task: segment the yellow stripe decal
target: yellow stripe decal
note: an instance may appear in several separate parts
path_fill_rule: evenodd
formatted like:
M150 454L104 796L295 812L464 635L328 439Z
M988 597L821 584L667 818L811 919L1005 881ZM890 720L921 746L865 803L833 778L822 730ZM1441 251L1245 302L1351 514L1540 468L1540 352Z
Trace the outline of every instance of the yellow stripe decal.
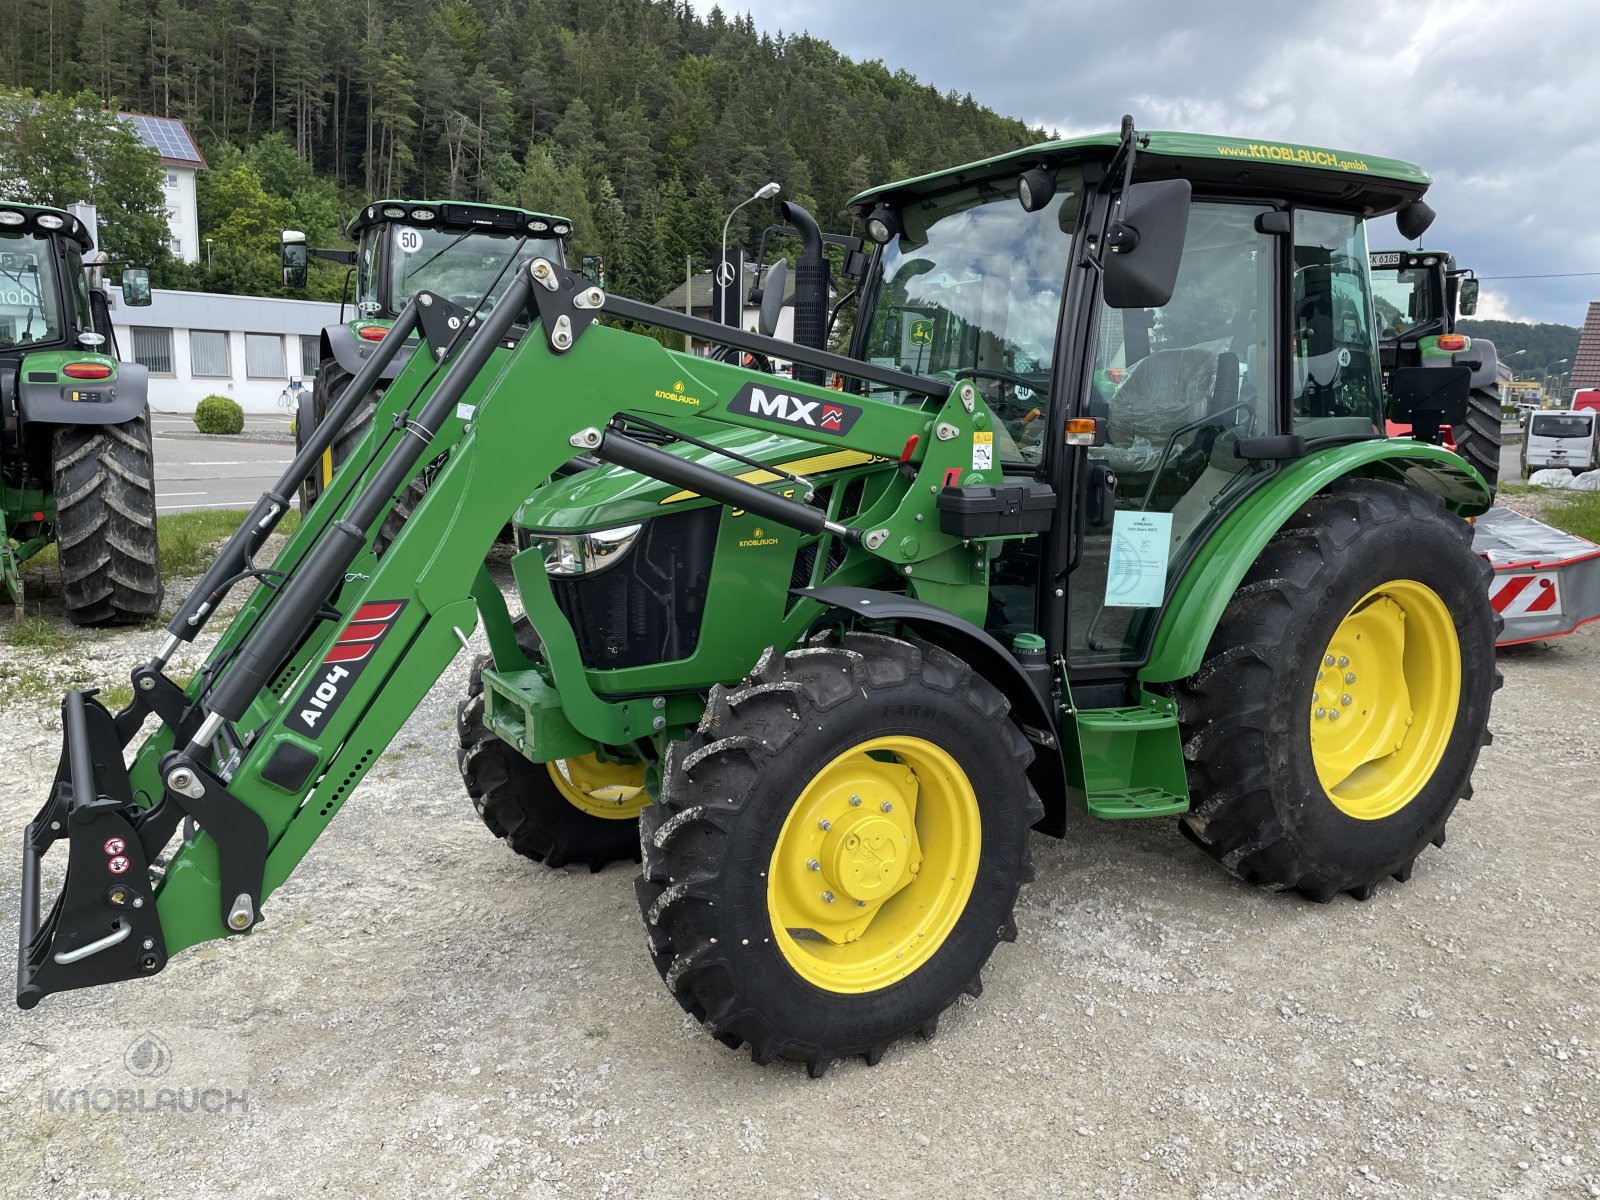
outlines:
M325 487L330 483L334 470L330 447L324 450L321 461L322 469L322 482Z
M741 481L758 485L769 483L785 477L778 472L794 475L822 474L876 461L887 461L879 456L852 450L842 450L817 455L780 464L774 469L752 469L735 476ZM659 501L662 506L700 497L699 493L692 491L678 491Z

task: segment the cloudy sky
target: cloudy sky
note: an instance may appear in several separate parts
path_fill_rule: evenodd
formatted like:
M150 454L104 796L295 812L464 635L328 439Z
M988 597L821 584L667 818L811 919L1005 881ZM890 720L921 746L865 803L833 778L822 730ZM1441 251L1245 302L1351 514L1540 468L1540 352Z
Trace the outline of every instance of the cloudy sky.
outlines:
M928 0L872 5L811 0L722 0L724 12L748 12L764 32L810 32L854 59L878 59L942 90L966 93L997 111L1065 135L1110 129L1129 111L1141 126L1311 143L1416 161L1436 178L1428 199L1440 215L1423 244L1449 250L1486 280L1479 316L1582 325L1588 300L1600 298L1600 11L1594 0L1414 0L1406 4L1379 0L1232 0L1204 5L1182 0ZM1387 218L1368 232L1373 247L1402 245ZM712 0L693 0L702 16ZM1586 272L1563 278L1510 279Z

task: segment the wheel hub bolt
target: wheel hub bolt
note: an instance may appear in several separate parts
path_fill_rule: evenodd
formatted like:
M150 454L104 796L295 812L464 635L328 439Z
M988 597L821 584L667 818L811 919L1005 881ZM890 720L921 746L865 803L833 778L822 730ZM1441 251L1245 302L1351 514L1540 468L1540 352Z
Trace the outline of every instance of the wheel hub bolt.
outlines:
M820 871L820 862L814 858L807 861L807 869L814 872Z
M1330 720L1337 720L1340 716L1340 712L1337 708L1329 711L1328 716Z
M1330 654L1325 657L1324 661L1324 665L1329 667L1334 666L1336 661L1333 655Z
M1356 682L1356 675L1352 672L1347 672L1345 676L1345 682L1352 684Z
M1348 694L1344 694L1341 698L1342 705L1348 706L1352 704L1354 699Z
M1314 716L1318 719L1324 718L1327 714L1327 710L1319 707L1315 711Z
M1340 656L1337 663L1340 668L1347 668L1350 664L1350 659L1346 656Z
M849 800L850 805L854 807L859 807L862 803L862 799L857 795L852 795Z
M825 832L831 830L832 824L830 820L824 818L819 821L819 828Z
M831 904L835 902L835 895L830 891L824 891L822 894L822 899L827 903Z
M880 807L883 812L888 813L893 811L893 806L891 802L886 801L881 803Z
M858 899L855 901L855 905L859 908L863 908L867 906L867 901Z

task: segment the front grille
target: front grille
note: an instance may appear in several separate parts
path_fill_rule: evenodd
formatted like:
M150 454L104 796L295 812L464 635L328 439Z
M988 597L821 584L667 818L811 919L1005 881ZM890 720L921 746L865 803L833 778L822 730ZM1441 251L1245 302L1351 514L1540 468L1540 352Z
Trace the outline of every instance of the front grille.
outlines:
M584 666L591 668L624 668L689 658L698 645L722 507L709 506L657 517L646 522L631 550L618 563L595 575L550 579L556 603L574 630Z

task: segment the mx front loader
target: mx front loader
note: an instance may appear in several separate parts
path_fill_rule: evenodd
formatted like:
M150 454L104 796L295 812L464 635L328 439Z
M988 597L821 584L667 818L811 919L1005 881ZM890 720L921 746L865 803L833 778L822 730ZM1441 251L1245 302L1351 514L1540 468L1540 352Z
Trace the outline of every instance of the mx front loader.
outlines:
M853 203L873 241L848 356L822 350L825 314L807 310L815 344L790 344L612 296L549 258L510 256L499 303L476 312L420 291L170 624L165 645L134 673L134 702L116 715L81 690L65 697L63 758L25 847L19 1004L68 989L158 974L187 946L244 936L474 629L487 635L459 720L462 777L490 830L547 865L643 859L637 890L651 955L673 996L727 1045L824 1069L841 1055L877 1058L979 983L1032 869L1030 831L1068 837L1074 819L1169 819L1243 881L1327 901L1406 878L1469 789L1494 690L1494 619L1466 520L1491 500L1481 474L1442 447L1387 436L1363 221L1418 204L1429 177L1404 163L1312 147L1134 130L1051 143L869 191ZM413 330L425 340L383 395L368 433L266 571L251 559L348 415ZM674 352L595 318L664 327L798 364L794 380ZM234 585L260 580L194 679L170 680L163 668ZM508 519L517 532L512 604L485 572L483 555ZM431 463L433 483L380 555L373 537L397 496ZM68 859L61 895L41 907L42 862L53 846ZM161 728L135 747L134 730L152 714Z

